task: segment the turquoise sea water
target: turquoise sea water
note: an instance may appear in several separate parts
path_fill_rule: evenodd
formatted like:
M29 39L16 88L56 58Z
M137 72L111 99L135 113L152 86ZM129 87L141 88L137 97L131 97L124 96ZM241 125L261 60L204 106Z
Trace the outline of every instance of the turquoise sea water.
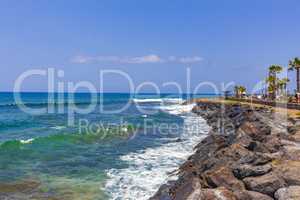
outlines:
M50 105L54 107L54 112L35 115L19 110L20 102L15 102L13 93L0 93L0 197L20 199L108 199L145 199L151 195L168 175L164 172L169 172L183 161L185 154L190 153L192 146L207 130L204 122L197 119L188 112L192 106L181 106L182 100L196 96L163 94L159 96L148 94L139 95L121 94L97 94L93 100L90 94L81 93L75 95L74 101L76 107L85 108L92 102L97 102L96 107L90 112L86 114L75 114L73 126L68 125L68 108L73 105L69 105L67 100L68 94L61 95L63 100L58 99L59 95L55 94L53 101L49 101L47 93L22 93L21 95L24 105L34 109L46 107ZM196 123L201 125L200 131L188 131L193 134L186 137L182 137L186 130L185 124ZM103 110L110 111L119 109L128 104L128 107L121 112L115 113L104 113ZM90 128L80 128L80 120L84 120L90 124ZM173 150L184 152L181 154L170 156ZM206 97L211 95L197 95L197 97ZM60 105L63 111L57 112ZM154 176L149 180L145 176ZM145 186L140 186L142 181Z

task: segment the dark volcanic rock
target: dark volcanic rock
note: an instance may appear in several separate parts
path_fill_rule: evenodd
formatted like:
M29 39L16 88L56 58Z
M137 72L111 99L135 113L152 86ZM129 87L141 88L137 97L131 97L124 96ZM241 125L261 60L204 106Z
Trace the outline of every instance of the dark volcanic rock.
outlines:
M243 133L248 135L255 140L259 141L263 141L266 135L269 135L271 132L271 128L268 126L259 121L252 122L248 121L245 121L240 127L238 131L239 132Z
M286 185L283 179L278 176L274 173L270 173L265 175L257 177L251 177L243 179L247 189L269 195L269 196L273 196L274 192L280 188L283 187L287 186Z
M201 185L198 178L190 174L191 175L189 175L185 177L181 177L175 182L173 181L169 182L161 187L160 190L149 200L179 200L188 199L193 196L195 199L200 198L199 193L201 189ZM181 191L182 192L177 192L177 191Z
M284 147L283 152L283 157L284 157L289 160L298 161L300 160L300 147L296 146L294 146L288 145Z
M235 195L237 199L242 200L272 200L274 199L269 196L264 194L262 194L258 192L243 190L245 191L235 191L234 194Z
M281 188L278 190L277 190L275 194L275 198L278 200L299 200L300 198L300 186L292 186L285 188Z
M271 171L272 170L272 166L270 164L255 166L250 165L246 164L244 165L239 165L234 169L233 170L234 175L240 179L242 179L246 177L252 176L256 176L263 175Z
M282 176L285 181L290 185L300 185L300 161L294 161L290 160L288 161L282 161L278 164L275 164L275 171Z
M296 142L300 142L300 131L298 130L295 134L290 137L291 139L292 140Z
M280 150L282 146L281 139L279 137L275 136L274 136L269 135L265 137L263 142L266 148L270 153L274 153Z
M148 200L171 200L170 188L172 188L172 187L175 183L174 181L170 181L166 184L164 184L160 187L159 191L155 194L156 195L152 197Z
M233 191L238 190L244 190L245 188L243 182L235 178L231 170L227 167L222 167L220 168L206 173L205 178L206 176L207 183L213 187L224 187L228 189Z
M201 198L197 199L190 199L193 200L220 200L238 200L235 195L231 191L221 187L222 188L210 189L206 189L202 190L201 194Z

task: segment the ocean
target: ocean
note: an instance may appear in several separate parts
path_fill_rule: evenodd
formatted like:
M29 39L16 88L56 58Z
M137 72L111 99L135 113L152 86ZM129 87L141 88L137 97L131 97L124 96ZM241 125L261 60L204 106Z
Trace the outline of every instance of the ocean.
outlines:
M176 179L175 171L193 152L193 148L208 132L209 128L204 120L191 113L192 105L181 105L187 99L197 97L211 97L215 95L200 94L191 96L187 95L165 94L158 95L150 94L141 94L109 93L92 95L86 93L66 94L50 94L54 98L49 100L49 93L20 93L23 105L32 109L48 108L48 112L37 114L24 112L21 107L21 102L16 102L13 93L2 93L0 95L0 197L20 199L39 199L96 200L113 199L140 200L147 199L155 193L160 185L171 179ZM92 110L85 114L75 112L74 116L69 114L70 110L74 112L74 107L86 109L92 102L96 105ZM68 103L68 97L73 97L73 104ZM68 119L73 116L73 125ZM122 108L121 112L113 112Z

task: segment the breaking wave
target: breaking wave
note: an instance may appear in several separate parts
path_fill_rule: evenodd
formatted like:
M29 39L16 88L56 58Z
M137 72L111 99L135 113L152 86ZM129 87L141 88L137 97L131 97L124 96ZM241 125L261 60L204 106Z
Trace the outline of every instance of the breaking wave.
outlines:
M193 104L186 105L178 104L170 104L172 105L161 106L157 108L170 114L182 116L184 120L183 129L183 133L179 136L181 137L174 140L174 138L162 138L162 140L166 140L168 141L161 146L153 148L149 148L125 155L120 157L121 160L127 162L129 166L128 168L118 169L111 169L107 171L108 179L104 188L110 195L111 199L116 200L126 199L127 200L145 200L154 195L161 185L170 180L176 179L178 177L173 173L193 152L193 147L203 139L207 135L209 128L204 119L195 115L190 112L194 106ZM148 100L147 101L156 102L153 100Z

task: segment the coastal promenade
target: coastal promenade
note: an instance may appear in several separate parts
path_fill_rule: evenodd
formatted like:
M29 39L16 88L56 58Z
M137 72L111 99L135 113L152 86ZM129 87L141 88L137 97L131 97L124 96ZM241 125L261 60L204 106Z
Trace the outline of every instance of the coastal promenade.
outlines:
M185 104L196 103L215 103L223 105L228 105L239 104L252 107L252 108L263 107L267 108L276 113L276 114L287 115L292 118L296 118L300 117L300 104L290 103L286 103L270 101L264 100L250 99L246 99L232 98L234 97L227 98L219 97L217 98L196 98L185 102Z
M286 103L278 101L262 100L250 98L249 99L245 99L241 98L242 99L231 97L227 98L226 99L226 100L231 101L243 102L247 103L263 105L275 107L285 108L290 109L300 110L300 104L294 103Z

